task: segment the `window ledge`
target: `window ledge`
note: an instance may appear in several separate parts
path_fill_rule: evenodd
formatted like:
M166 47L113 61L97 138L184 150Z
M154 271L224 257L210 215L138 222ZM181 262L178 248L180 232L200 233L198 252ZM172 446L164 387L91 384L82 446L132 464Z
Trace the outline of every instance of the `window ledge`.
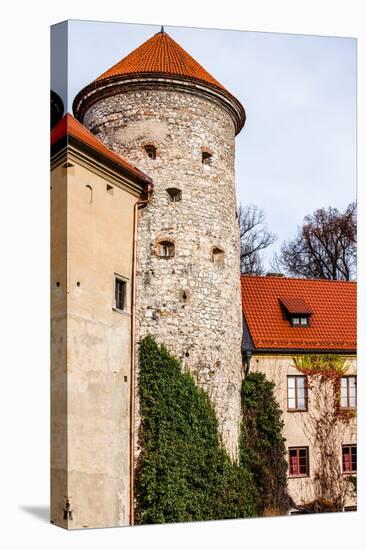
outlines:
M127 311L118 309L119 308L113 307L112 306L112 310L117 313L130 317L131 315L131 313Z
M287 409L287 412L290 413L294 413L299 412L301 413L308 412L308 409Z
M288 479L295 479L310 478L310 475L308 474L303 474L299 475L290 475L289 474Z

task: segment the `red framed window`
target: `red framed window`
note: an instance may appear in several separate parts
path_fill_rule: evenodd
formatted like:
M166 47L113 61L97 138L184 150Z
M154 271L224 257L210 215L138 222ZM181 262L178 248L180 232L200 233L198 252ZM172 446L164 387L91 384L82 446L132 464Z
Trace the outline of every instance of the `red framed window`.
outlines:
M356 376L345 376L341 378L341 409L351 409L356 408L357 402L357 380Z
M357 471L357 445L342 445L342 467L344 473L353 473Z
M306 411L308 408L308 396L307 377L295 375L296 376L287 376L287 402L289 411Z
M289 449L289 477L300 477L309 475L309 456L308 447L294 447Z

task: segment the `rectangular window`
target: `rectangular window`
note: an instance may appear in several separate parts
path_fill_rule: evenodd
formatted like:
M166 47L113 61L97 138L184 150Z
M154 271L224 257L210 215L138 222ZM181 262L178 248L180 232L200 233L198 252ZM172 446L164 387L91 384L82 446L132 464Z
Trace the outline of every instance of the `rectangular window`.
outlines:
M302 447L298 448L289 448L289 477L300 477L309 475L309 458L308 447Z
M308 399L307 376L296 376L287 376L287 381L288 411L306 411L308 407Z
M126 294L126 281L117 277L115 277L115 308L119 310L124 310L125 308Z
M352 408L356 408L357 400L357 381L356 376L345 376L341 378L341 408L344 409Z
M344 473L355 473L357 470L357 445L342 445L342 465Z

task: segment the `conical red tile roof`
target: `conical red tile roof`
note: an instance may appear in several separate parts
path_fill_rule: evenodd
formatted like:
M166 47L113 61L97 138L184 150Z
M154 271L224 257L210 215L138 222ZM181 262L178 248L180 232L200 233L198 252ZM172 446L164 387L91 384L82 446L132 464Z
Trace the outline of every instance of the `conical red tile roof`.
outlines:
M88 108L100 99L120 93L121 89L130 86L134 89L140 83L146 90L149 86L172 87L177 86L177 81L184 81L184 87L178 82L178 89L201 94L221 102L229 112L235 125L235 134L238 134L244 125L246 117L242 104L163 30L157 33L80 91L76 96L73 103L73 111L78 120L82 121ZM193 86L188 86L191 82Z
M153 36L112 67L97 78L94 82L100 81L112 77L126 75L147 74L159 74L167 76L173 76L184 77L205 82L226 91L224 87L212 76L196 61L176 42L166 32L162 31Z

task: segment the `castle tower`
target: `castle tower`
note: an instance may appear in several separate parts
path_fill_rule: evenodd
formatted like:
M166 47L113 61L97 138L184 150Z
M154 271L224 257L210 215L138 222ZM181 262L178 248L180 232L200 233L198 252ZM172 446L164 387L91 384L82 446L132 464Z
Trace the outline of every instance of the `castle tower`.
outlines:
M146 207L140 210L137 246L136 342L149 333L169 349L195 377L201 387L207 391L214 405L224 443L233 458L237 453L240 417L241 357L241 327L242 323L239 264L239 233L237 217L234 172L235 136L245 124L245 112L239 101L235 98L162 29L143 44L81 91L74 100L74 115L106 145L152 178L154 182L154 192Z

